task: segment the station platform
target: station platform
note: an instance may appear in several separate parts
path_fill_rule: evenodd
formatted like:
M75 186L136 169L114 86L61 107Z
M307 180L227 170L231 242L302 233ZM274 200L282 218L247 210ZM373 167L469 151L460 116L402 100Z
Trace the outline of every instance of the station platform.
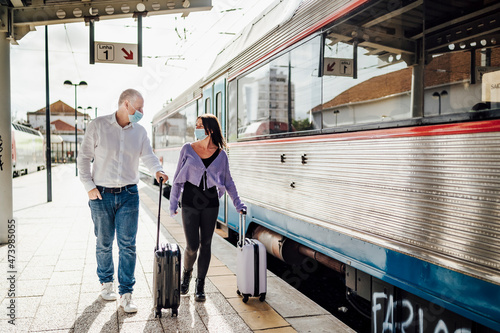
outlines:
M139 184L141 200L137 241L136 283L133 297L139 309L136 314L126 314L116 301L104 301L99 297L100 287L96 274L95 241L87 195L75 173L75 164L53 166L52 171L52 202L47 203L46 170L16 178L13 182L14 216L16 223L16 237L14 270L10 266L7 245L0 245L0 269L3 276L0 280L0 332L274 332L278 333L299 332L354 332L329 313L275 275L268 271L268 292L264 303L253 297L245 304L236 293L236 249L219 235L215 233L212 248L212 258L205 289L207 297L205 302L194 302L194 278L188 295L182 296L178 317L171 317L170 310L163 310L161 319L155 318L152 310L153 250L155 245L158 204L158 189L144 183ZM177 242L183 250L185 244L183 229L179 221L168 216L168 199L162 202L161 241ZM9 323L11 310L10 305L15 303L15 326ZM115 270L117 266L118 252L115 240L114 249ZM14 288L7 279L15 276ZM115 273L115 288L118 282Z

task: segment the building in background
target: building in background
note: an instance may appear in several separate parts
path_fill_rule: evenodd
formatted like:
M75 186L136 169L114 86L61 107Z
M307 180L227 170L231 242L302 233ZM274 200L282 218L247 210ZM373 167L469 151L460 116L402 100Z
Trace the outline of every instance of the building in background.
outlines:
M63 163L71 161L75 162L75 109L60 100L50 105L50 125L52 161L58 163ZM45 137L46 131L46 109L45 107L36 111L27 113L27 121L33 128L39 130ZM77 134L76 136L78 144L81 145L87 124L91 119L89 114L76 111L77 127Z

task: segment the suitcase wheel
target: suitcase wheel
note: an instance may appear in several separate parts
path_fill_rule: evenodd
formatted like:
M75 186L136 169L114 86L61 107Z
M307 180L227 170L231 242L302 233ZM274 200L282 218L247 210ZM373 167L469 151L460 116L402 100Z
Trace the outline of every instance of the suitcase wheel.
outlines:
M241 294L241 292L239 290L238 288L236 292L239 297Z
M266 295L267 294L263 293L261 294L260 295L259 299L261 302L265 301Z
M155 318L157 317L161 318L162 317L161 308L157 308L154 310L154 314Z
M177 317L178 315L178 310L176 309L172 309L172 313L171 316L174 317L174 316Z
M242 301L245 303L247 303L247 302L249 298L249 296L247 295L243 295L243 297Z

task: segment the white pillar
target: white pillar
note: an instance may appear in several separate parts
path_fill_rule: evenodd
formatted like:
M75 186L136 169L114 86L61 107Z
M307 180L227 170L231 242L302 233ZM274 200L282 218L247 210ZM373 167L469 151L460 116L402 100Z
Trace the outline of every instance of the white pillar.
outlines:
M11 115L10 72L10 44L6 37L6 33L0 32L0 139L1 137L0 159L0 243L3 244L7 243L8 237L8 222L13 219L13 207L12 172L12 156L11 133Z

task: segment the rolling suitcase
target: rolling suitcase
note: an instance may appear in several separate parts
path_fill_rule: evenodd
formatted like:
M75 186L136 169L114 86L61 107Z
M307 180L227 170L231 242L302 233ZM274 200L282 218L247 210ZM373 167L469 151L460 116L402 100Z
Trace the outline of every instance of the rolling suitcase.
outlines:
M250 296L259 297L260 302L265 300L267 288L267 255L265 247L261 242L255 239L244 238L245 227L246 223L246 211L242 214L239 214L239 240L237 246L237 294L243 296L243 302L246 303Z
M180 304L180 276L181 254L180 250L177 244L159 244L160 226L161 199L162 195L162 183L160 183L160 189L157 234L157 241L155 249L155 254L153 278L153 288L154 312L155 318L162 316L161 309L172 309L171 316L178 316L178 308Z

